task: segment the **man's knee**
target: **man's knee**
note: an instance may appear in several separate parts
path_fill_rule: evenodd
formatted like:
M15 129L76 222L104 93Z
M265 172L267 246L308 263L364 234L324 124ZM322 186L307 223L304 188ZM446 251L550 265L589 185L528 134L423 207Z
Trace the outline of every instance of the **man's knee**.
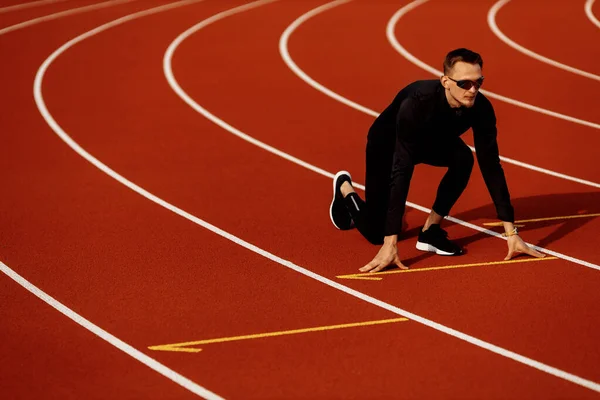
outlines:
M454 156L454 165L450 167L455 167L463 171L470 173L473 168L474 164L474 158L473 154L469 148L466 145L459 147Z

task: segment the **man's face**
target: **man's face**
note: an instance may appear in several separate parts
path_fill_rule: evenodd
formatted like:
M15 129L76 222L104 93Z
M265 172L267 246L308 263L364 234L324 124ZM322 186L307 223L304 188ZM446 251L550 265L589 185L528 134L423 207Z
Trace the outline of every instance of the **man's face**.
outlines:
M450 105L455 107L459 106L470 107L474 105L475 99L483 79L481 68L478 64L471 64L464 62L457 62L448 74L442 77L441 81L446 90L446 92ZM467 81L458 83L457 81ZM464 88L458 86L462 84Z

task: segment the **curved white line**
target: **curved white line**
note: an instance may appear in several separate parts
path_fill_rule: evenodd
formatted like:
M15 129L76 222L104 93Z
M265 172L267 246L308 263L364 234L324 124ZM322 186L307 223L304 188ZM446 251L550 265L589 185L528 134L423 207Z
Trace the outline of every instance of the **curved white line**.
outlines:
M421 68L439 77L444 73L426 64L407 51L398 41L394 34L396 25L401 17L413 9L429 0L415 0L398 10L392 17L388 23L386 30L387 37L392 46L404 57L409 61ZM511 98L488 91L482 89L481 92L487 96L516 106L550 116L597 129L600 129L600 124L576 118L522 102Z
M372 304L380 307L467 342L542 371L585 387L600 393L600 384L596 383L536 361L466 334L389 304L340 284L256 247L203 221L201 225L249 250L256 252L282 265L334 288ZM178 36L169 46L164 56L163 67L166 78L173 90L189 105L195 110L219 126L233 134L258 146L280 156L282 152L255 139L228 124L196 103L190 96L186 94L176 80L172 70L172 58L177 48L185 38L212 23L247 8L247 6L242 6L218 14L193 26ZM452 218L457 222L483 232L500 237L498 234ZM331 178L333 174L316 167L312 166L311 170ZM284 153L288 157L284 157L305 167L307 163ZM408 205L428 213L430 210L407 202ZM267 3L273 0L262 0L250 5ZM334 2L339 5L346 0ZM323 10L328 7L322 6L317 9ZM600 269L597 265L595 269Z
M256 2L250 3L241 9L235 8L215 15L207 19L187 30L177 37L168 48L163 59L163 69L167 80L172 88L188 105L214 123L238 137L276 155L329 178L333 178L334 174L317 167L260 141L248 135L215 116L207 110L198 104L180 87L175 78L172 71L171 61L175 50L180 44L184 40L192 34L202 28L230 15L240 12L250 7L254 7L272 2L278 0L261 0Z
M492 6L488 12L487 18L488 24L493 33L501 40L509 46L518 51L530 57L547 64L566 71L588 78L595 80L600 81L600 76L572 67L536 53L518 44L503 33L499 28L496 22L496 16L499 10L511 0L500 0Z
M207 229L252 251L305 275L351 295L400 315L405 316L416 321L483 348L555 376L572 382L600 393L600 384L588 380L531 359L473 337L426 319L330 280L265 251L226 232L168 203L133 183L117 173L94 157L75 142L57 123L49 112L44 102L41 89L44 75L51 63L66 50L84 39L125 21L162 10L170 6L156 8L124 17L85 33L66 43L49 56L40 67L36 76L34 84L34 97L40 113L57 135L70 147L81 156L108 175L142 196ZM230 10L227 14L221 14L222 18L236 11L244 10L270 1L256 2ZM219 398L202 387L194 388L201 391L209 398ZM158 370L164 374L169 374L173 371ZM151 369L160 367L152 365ZM169 377L174 380L178 376ZM185 382L177 382L183 386ZM17 277L11 276L18 282Z
M352 0L337 0L323 5L312 10L295 20L291 25L287 27L280 38L279 45L279 51L287 66L304 81L317 90L338 101L350 107L376 118L379 114L377 112L350 100L342 96L317 82L298 67L290 56L287 47L287 43L292 32L299 26L311 17L329 9L351 1Z
M42 85L45 73L54 60L69 48L86 39L110 28L131 20L182 6L198 2L203 0L183 0L166 5L130 14L100 26L76 37L64 44L56 50L45 60L36 73L33 90L35 101L39 111L52 130L76 152L95 166L115 179L153 201L164 206L168 204L142 189L118 174L80 147L58 124L47 109L42 93ZM80 324L112 345L118 348L135 359L193 393L204 398L219 400L223 398L190 380L116 338L90 323L91 324ZM26 288L70 318L74 318L65 307L57 307L57 302L43 292L39 293L32 290L32 285L10 271L3 267L2 271Z
M600 22L593 13L592 9L593 3L594 5L595 0L587 0L584 7L585 11L586 14L590 21L599 28L600 28Z
M0 8L0 14L23 9L30 8L47 4L55 3L64 1L66 0L37 0L39 1L28 2Z
M110 0L104 2L63 11L35 18L0 29L0 35L1 35L31 26L39 23L56 19L67 16L85 12L95 10L137 0Z
M288 46L289 39L292 33L303 23L314 16L327 10L351 1L352 0L337 0L323 5L312 10L298 18L289 25L280 37L279 46L280 55L287 66L302 80L312 87L330 97L352 108L374 117L379 115L377 112L344 97L317 82L303 71L294 61L289 53ZM557 172L503 156L499 158L504 162L563 179L598 188L600 188L600 183L590 181ZM475 152L475 147L469 146L472 152Z

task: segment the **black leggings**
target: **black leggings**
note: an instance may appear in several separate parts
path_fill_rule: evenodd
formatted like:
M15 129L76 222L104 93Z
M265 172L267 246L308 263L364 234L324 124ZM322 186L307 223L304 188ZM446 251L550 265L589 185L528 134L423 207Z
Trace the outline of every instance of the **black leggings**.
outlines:
M354 192L345 198L345 204L348 209L359 232L372 244L382 244L383 240L388 207L394 146L385 146L386 150L385 154L381 154L381 146L372 146L368 144L366 154L365 202ZM438 187L436 198L432 208L435 212L443 217L448 215L451 209L465 189L470 177L474 162L473 154L467 145L459 138L455 138L433 147L411 154L415 162L407 171L408 182L412 176L414 165L422 163L429 165L448 168ZM404 214L404 204L396 206L401 208L401 214ZM408 192L408 184L404 191L405 199ZM374 151L375 147L379 150Z

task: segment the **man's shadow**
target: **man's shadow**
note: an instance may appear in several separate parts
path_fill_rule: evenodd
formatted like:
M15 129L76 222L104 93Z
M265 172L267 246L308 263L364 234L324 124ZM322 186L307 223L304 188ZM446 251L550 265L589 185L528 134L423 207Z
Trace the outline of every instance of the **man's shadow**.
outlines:
M552 194L511 199L515 212L515 220L522 220L593 214L600 213L600 191L591 193L578 193ZM525 231L529 228L534 229L555 226L554 230L534 244L541 247L546 247L556 241L577 230L597 217L580 217L582 218L559 219L531 222L526 222L521 232ZM451 216L467 222L482 218L491 219L496 217L495 205L491 204L480 207ZM468 245L490 236L484 233L475 231L471 236L452 239L468 252ZM402 261L408 266L433 256L433 253L425 253ZM402 236L406 238L416 238L421 227L416 227L404 232ZM481 226L497 232L503 232L503 227Z

